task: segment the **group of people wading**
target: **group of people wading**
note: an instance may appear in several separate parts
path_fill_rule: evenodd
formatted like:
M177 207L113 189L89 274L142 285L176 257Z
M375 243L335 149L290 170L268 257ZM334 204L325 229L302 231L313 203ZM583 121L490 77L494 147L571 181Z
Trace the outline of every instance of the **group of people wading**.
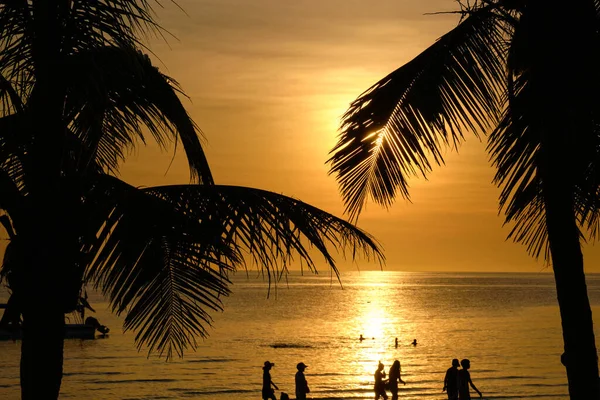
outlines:
M378 363L378 367L374 374L375 382L374 386L375 396L375 400L377 400L381 397L385 400L388 398L386 391L387 388L392 394L392 400L398 400L398 384L401 383L405 385L407 384L402 380L401 376L400 361L395 360L389 370L387 380L385 379L386 375L384 369L384 365L380 362Z
M452 359L452 365L447 371L444 380L444 384L442 392L447 392L448 400L471 400L469 386L472 387L482 398L482 393L476 388L471 379L469 371L470 363L469 359L464 359L459 363L459 359ZM388 400L387 390L392 394L391 400L398 400L399 383L406 385L406 383L401 376L401 366L399 361L395 360L390 368L386 378L386 374L384 370L384 364L379 361L377 369L374 374L374 384L375 400L382 398ZM270 371L275 364L269 361L265 361L263 368L262 400L276 400L274 389L279 390L276 384L272 381ZM302 361L296 365L297 371L295 375L295 390L296 400L307 400L307 395L310 391L304 372L307 367ZM282 392L280 400L289 400L289 396ZM459 369L459 365L463 368Z
M470 362L467 358L459 362L463 369L458 369L459 365L458 359L453 359L451 367L447 370L442 391L447 393L449 400L471 400L469 386L472 387L482 398L482 394L472 382L469 371ZM389 370L387 380L383 365L380 361L374 375L375 385L374 383L375 400L383 399L387 400L387 389L392 393L392 400L398 400L398 387L399 383L406 385L406 382L402 380L401 375L400 362L395 360Z
M452 366L447 370L444 381L444 385L442 391L446 391L449 400L471 400L469 388L470 385L482 398L482 393L476 388L471 379L469 371L470 366L470 362L467 358L460 361L460 365L463 369L458 370L459 364L458 359L452 359Z

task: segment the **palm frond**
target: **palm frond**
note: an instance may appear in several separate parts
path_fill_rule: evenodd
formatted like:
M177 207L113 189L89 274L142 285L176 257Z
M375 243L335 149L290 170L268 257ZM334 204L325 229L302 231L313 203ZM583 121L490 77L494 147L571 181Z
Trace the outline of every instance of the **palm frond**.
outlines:
M115 171L124 156L126 149L135 145L138 140L144 142L143 126L147 127L156 142L163 147L181 140L188 159L192 180L207 184L213 184L211 172L199 139L199 130L186 111L177 95L181 92L176 82L160 72L151 63L148 57L135 49L122 47L103 47L87 51L83 51L68 58L64 69L65 79L69 84L66 104L68 120L73 121L72 128L86 150L82 154L93 155L96 160L82 159L83 166L93 161L109 171Z
M161 29L154 20L155 16L150 1L144 0L76 0L61 2L52 5L56 19L46 26L41 26L37 28L47 28L52 27L50 32L36 32L36 14L46 9L45 7L37 7L35 2L22 0L0 2L0 74L13 83L22 100L28 97L36 81L35 64L43 50L44 38L50 33L60 42L60 47L56 51L65 57L102 46L113 46L146 48L138 37L153 33L160 33ZM36 51L35 46L41 47Z
M27 157L27 152L31 138L30 134L31 132L28 122L28 116L27 112L18 112L13 114L4 116L0 118L0 170L10 178L24 195L28 191L25 180L25 165Z
M110 300L112 308L117 314L126 313L124 328L137 331L136 340L138 347L148 346L150 352L156 351L169 358L175 353L181 356L186 348L196 346L196 336L204 337L211 322L210 311L222 310L221 297L229 294L227 274L240 262L237 248L223 239L223 232L212 221L206 220L201 221L191 218L169 202L151 195L108 176L98 176L89 187L90 178L86 183L83 215L88 216L81 229L88 228L82 250L88 266L85 279L103 291Z
M334 259L329 250L330 247L343 251L347 248L351 249L353 258L359 255L369 258L373 257L380 262L385 259L373 237L346 221L298 200L280 194L253 188L218 185L183 185L148 188L143 190L147 193L174 204L192 218L200 220L210 220L221 226L228 240L232 240L251 256L257 265L264 269L270 278L276 276L292 262L294 255L299 256L301 263L305 263L311 271L317 272L317 265L312 258L310 247L316 248L336 274L338 273Z
M65 52L69 53L88 50L97 46L113 45L122 46L141 46L138 36L144 36L148 33L160 30L159 26L154 20L154 13L150 2L146 0L72 0L69 9L64 10L65 32Z
M542 170L545 162L542 143L543 129L540 129L533 114L535 98L531 85L530 72L525 63L518 66L509 65L510 72L517 77L508 81L509 88L506 100L508 105L499 124L489 137L488 148L493 164L497 169L493 182L502 188L499 201L500 210L505 212L505 223L514 224L509 236L516 242L524 244L529 254L536 258L542 256L546 261L550 261L550 253L546 220L546 210L544 200ZM565 155L565 159L551 161L565 163L564 167L569 169L574 191L574 214L579 226L579 237L584 240L582 229L588 230L594 238L597 234L600 217L600 203L598 199L600 184L600 173L597 168L599 158L600 140L598 125L580 124L581 132L569 132L570 136L578 136L576 142L578 147L576 159ZM521 36L515 35L512 40L521 40ZM528 48L518 43L517 47ZM600 114L596 120L600 121Z
M342 132L329 160L331 174L335 174L348 212L352 218L357 217L369 196L378 204L389 206L398 194L409 198L407 178L412 175L425 175L432 169L431 160L438 164L443 163L442 150L449 145L456 146L463 138L462 129L484 130L499 118L501 103L499 97L503 92L505 47L503 36L503 20L499 19L489 6L472 11L459 25L414 59L375 84L354 101L343 117Z
M24 108L23 101L21 97L10 81L7 79L0 72L0 117L8 116L8 115L19 112L23 112Z
M30 91L34 81L34 72L31 39L32 39L31 24L31 4L25 0L4 1L0 6L0 25L2 28L0 31L0 73L6 81L10 82L11 86L19 95L20 99L26 99Z

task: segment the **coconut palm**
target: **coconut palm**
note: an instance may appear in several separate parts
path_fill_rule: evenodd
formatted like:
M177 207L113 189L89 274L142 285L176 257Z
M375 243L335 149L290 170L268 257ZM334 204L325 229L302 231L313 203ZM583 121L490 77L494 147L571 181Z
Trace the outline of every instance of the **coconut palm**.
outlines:
M206 337L212 311L221 309L221 298L229 293L228 272L245 265L243 260L254 261L270 279L277 279L297 256L313 272L317 269L309 248L315 247L337 274L331 249L347 249L383 260L374 238L345 221L309 205L282 195L250 188L215 185L199 139L199 131L177 96L182 94L176 82L159 71L144 53L138 36L157 29L149 2L142 0L0 0L0 137L0 208L7 214L0 219L11 238L0 273L11 291L9 319L22 319L21 389L23 399L57 399L61 386L65 313L74 310L86 284L97 288L107 296L115 313L125 313L124 328L137 331L137 345L170 357L196 345L196 337ZM118 169L127 152L151 138L164 148L181 142L189 163L192 184L145 188L132 187L118 178Z
M368 199L387 207L399 196L409 198L408 179L412 176L426 176L434 165L443 163L443 149L457 147L464 140L463 131L488 134L488 151L496 168L495 183L502 189L499 203L512 227L510 237L526 246L533 257L544 255L553 267L562 322L564 345L562 361L566 368L571 398L581 399L598 398L598 365L591 310L587 294L580 241L586 236L598 237L598 189L600 105L598 100L600 47L599 35L599 2L590 0L562 7L557 4L524 0L481 0L461 6L459 24L416 57L372 86L355 100L343 117L341 133L330 158L331 172L336 175L349 215L355 220Z

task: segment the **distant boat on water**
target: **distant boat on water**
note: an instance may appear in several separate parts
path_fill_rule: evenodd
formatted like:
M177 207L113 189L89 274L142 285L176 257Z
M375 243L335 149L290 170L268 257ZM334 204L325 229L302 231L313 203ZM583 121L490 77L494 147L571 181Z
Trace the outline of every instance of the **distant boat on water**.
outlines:
M92 317L88 317L83 323L73 323L65 324L65 333L64 335L65 339L96 339L96 332L99 332L101 337L105 337L109 333L109 328L100 324L96 318ZM22 338L22 330L20 326L8 329L0 328L0 340L18 340ZM6 309L7 304L0 304L0 309Z

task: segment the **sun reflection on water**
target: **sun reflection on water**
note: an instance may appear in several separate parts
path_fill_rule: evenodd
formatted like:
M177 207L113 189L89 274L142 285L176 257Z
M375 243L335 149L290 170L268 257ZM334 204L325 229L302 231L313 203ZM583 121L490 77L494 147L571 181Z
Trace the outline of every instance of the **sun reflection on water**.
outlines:
M356 362L356 368L355 373L360 376L362 382L372 382L374 372L379 361L385 364L386 373L394 359L402 359L402 352L411 347L410 343L413 339L414 324L405 317L410 314L410 302L398 297L397 293L392 297L390 292L396 292L398 282L394 282L394 288L388 283L382 282L381 275L375 271L361 273L361 279L357 281L356 287L347 289L352 291L349 301L347 312L350 322L346 327L346 335L357 339L353 349L354 351L353 357ZM364 338L362 341L358 340L361 333ZM396 349L395 344L396 337L399 344Z

